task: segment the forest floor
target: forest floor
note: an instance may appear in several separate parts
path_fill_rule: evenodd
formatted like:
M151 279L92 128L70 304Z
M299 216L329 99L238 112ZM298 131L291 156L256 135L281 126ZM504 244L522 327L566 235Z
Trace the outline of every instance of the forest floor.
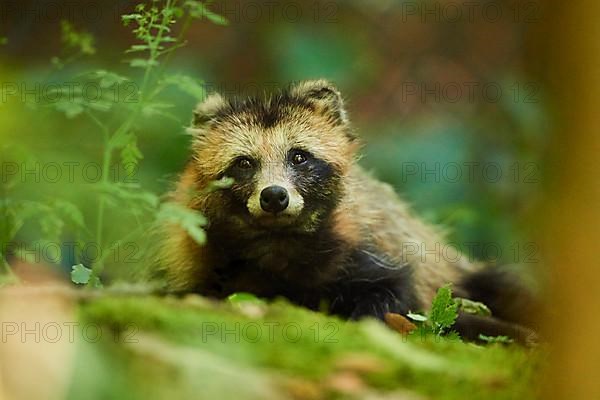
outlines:
M3 338L0 346L0 400L4 389L7 399L14 395L34 396L43 393L43 398L96 399L171 399L175 398L230 399L439 399L530 399L536 397L537 377L544 351L527 349L516 345L493 344L482 346L450 338L414 333L402 335L378 321L349 322L293 306L283 301L269 303L241 300L216 303L195 295L180 298L133 294L113 294L96 291L81 296L63 288L15 288L0 289L0 316Z

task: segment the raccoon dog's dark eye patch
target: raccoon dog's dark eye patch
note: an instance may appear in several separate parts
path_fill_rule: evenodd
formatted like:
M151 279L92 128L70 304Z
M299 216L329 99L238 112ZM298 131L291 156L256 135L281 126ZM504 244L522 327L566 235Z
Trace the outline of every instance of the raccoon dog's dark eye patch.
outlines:
M256 171L259 167L258 161L248 156L239 156L232 160L224 175L234 178L237 181L242 181L247 180L253 176Z

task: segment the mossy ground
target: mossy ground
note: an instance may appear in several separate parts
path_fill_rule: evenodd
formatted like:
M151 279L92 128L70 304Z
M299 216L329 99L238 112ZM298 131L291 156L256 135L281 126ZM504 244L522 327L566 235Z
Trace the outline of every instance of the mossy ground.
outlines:
M103 333L101 339L81 342L68 396L73 399L118 398L138 399L189 398L223 399L334 398L463 399L528 399L536 397L536 378L541 351L524 349L515 345L489 345L484 347L451 339L412 334L404 336L375 321L347 322L277 301L271 304L243 303L214 303L197 296L170 298L146 296L104 296L81 302L78 307L79 317L84 326L98 326Z

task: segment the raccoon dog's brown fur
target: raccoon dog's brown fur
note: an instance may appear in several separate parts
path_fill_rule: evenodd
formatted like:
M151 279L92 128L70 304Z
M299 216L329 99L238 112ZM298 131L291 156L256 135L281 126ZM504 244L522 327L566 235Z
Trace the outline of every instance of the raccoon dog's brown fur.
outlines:
M166 271L169 288L175 291L192 291L220 298L242 290L267 298L283 296L296 303L315 309L327 305L329 312L351 318L370 316L381 318L388 312L403 313L426 309L439 286L452 282L457 295L491 302L500 314L506 302L501 301L504 286L514 287L514 283L473 264L444 244L442 234L416 217L390 186L373 178L356 163L360 144L350 126L340 92L326 80L301 82L269 97L227 100L218 94L212 94L197 106L190 131L193 135L192 156L173 194L174 201L201 212L208 218L207 243L200 247L178 226L167 226L161 252L161 261ZM205 190L209 184L226 176L235 181L230 188L209 192Z

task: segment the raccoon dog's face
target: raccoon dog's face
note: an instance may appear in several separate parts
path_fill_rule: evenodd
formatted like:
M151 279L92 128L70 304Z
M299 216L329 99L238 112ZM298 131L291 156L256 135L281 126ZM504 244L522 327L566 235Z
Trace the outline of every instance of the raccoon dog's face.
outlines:
M350 131L340 93L327 81L307 81L265 99L226 100L217 94L212 94L196 108L191 132L194 136L193 154L196 171L200 184L225 177L233 178L234 182L231 188L214 193L207 211L210 218L224 220L236 229L258 231L284 231L313 232L335 207L343 192L343 178L353 161L357 143Z

